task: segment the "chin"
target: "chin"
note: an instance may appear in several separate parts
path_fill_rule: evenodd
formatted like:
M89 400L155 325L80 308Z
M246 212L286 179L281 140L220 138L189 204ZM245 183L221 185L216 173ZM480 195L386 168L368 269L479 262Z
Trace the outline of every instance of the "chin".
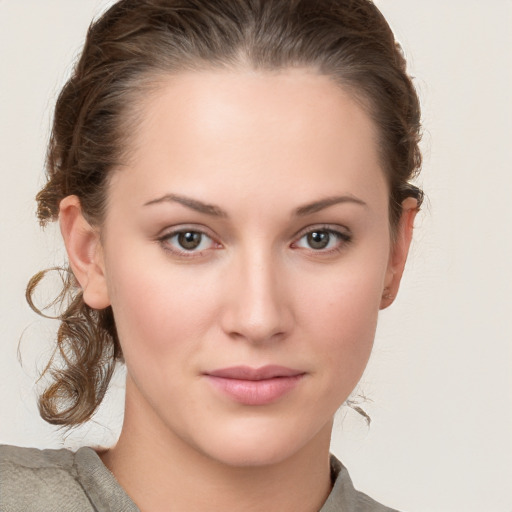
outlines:
M212 449L208 455L224 465L234 467L243 467L250 468L277 465L285 461L294 455L297 450L292 447L278 446L272 446L272 442L264 446L257 444L253 444L249 446L245 444L236 442L224 447L217 453L212 453Z
M214 439L210 439L205 445L206 449L202 450L204 454L224 465L235 467L261 467L281 464L308 449L320 450L324 445L328 451L330 435L330 428L317 430L313 429L308 433L304 426L290 425L254 424L252 425L244 425L244 428L228 429Z

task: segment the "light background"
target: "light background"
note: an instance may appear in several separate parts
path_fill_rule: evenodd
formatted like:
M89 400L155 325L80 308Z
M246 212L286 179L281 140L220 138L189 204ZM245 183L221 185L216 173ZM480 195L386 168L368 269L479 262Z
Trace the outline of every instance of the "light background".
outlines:
M421 512L454 511L512 512L512 207L512 0L382 0L377 1L404 47L423 103L425 132L423 143L425 162L421 182L429 198L419 220L411 257L397 303L381 316L374 354L360 388L372 400L364 405L373 420L370 429L350 410L341 410L334 433L333 450L348 467L357 487L379 500L398 509ZM0 443L42 447L76 447L83 444L109 444L115 439L122 415L122 373L115 380L111 394L93 423L66 438L40 420L36 412L34 382L50 351L53 323L40 320L25 305L24 289L29 277L39 270L64 261L56 228L41 233L35 220L34 196L43 181L42 167L53 103L83 40L88 23L108 2L97 0L0 0L0 219L0 328ZM23 368L17 361L17 344L22 334Z

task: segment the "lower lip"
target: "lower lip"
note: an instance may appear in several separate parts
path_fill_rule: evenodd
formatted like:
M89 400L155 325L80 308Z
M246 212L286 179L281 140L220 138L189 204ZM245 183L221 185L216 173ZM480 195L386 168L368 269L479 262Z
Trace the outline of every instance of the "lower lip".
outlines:
M232 379L207 375L209 382L217 389L235 401L245 405L266 405L277 401L296 387L304 375L304 374L287 377L281 377L259 380L248 380Z

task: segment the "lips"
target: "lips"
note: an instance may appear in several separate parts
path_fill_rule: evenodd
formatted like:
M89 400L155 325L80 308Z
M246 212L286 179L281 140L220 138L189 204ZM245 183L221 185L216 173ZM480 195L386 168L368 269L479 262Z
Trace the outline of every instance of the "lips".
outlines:
M215 390L230 399L245 405L265 405L273 403L284 397L296 387L305 375L303 371L275 365L269 365L259 368L254 368L246 366L238 366L214 370L206 373L205 377Z

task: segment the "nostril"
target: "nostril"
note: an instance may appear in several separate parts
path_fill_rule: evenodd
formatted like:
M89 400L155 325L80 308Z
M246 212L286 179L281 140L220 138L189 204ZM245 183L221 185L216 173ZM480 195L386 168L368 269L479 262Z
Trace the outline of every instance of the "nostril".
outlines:
M263 326L257 326L248 324L244 326L239 326L239 329L226 331L227 333L232 339L254 343L278 342L283 339L286 335L285 331L279 328L274 329L270 329Z

